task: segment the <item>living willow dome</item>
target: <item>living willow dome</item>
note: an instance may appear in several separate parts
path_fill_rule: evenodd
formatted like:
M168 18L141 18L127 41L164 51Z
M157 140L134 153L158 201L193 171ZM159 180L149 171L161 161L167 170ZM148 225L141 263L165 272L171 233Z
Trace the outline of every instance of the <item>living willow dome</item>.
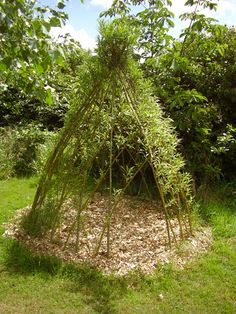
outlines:
M46 233L50 234L52 242L63 222L64 215L70 215L70 210L73 211L73 221L68 228L67 238L63 246L66 247L71 236L76 236L75 249L79 250L81 245L79 238L86 222L86 212L97 193L102 191L106 196L106 200L103 204L103 225L94 242L94 255L98 254L102 241L106 243L107 255L113 242L110 236L110 229L117 207L133 183L142 180L145 191L159 200L157 210L162 212L165 220L168 241L170 246L176 239L175 231L172 225L172 218L177 217L181 237L189 236L192 232L191 219L192 196L190 190L190 176L183 171L184 162L177 150L178 141L170 119L165 117L156 99L152 97L152 91L149 84L143 77L136 62L132 59L132 48L133 40L129 34L129 30L124 27L111 24L102 24L98 44L97 55L93 57L93 62L85 79L85 87L81 94L76 95L73 108L70 113L58 140L44 168L30 212L24 217L23 224L25 231L32 236L42 236Z

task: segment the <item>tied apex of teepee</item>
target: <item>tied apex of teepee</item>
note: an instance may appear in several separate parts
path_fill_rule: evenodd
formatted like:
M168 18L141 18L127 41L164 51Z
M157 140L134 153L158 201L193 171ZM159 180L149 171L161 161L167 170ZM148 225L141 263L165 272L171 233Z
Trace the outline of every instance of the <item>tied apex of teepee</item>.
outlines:
M126 24L116 20L109 23L102 21L100 23L100 34L97 41L98 43L98 47L96 51L99 58L100 63L110 70L113 70L117 68L123 69L127 66L127 62L129 58L132 53L134 44L136 40L136 34L130 34L130 30Z

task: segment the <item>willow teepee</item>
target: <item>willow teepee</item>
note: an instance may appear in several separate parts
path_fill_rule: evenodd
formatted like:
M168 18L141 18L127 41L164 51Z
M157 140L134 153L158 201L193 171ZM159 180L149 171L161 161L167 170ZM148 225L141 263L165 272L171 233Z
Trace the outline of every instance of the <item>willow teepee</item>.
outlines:
M97 55L93 57L89 72L86 79L86 86L81 95L75 95L75 103L57 142L46 164L41 177L31 210L24 219L23 224L26 231L33 236L38 236L50 231L52 240L55 233L62 221L62 208L69 199L78 213L69 229L66 244L72 233L77 233L76 250L79 244L79 233L83 225L84 214L95 193L102 189L107 191L109 200L105 207L104 227L97 238L95 253L99 251L102 239L106 237L108 255L110 246L110 228L111 220L117 206L135 178L139 175L148 190L148 184L145 180L147 171L151 174L157 196L160 200L166 223L166 227L170 246L176 237L171 224L171 217L175 216L178 220L181 237L188 235L192 232L191 221L191 213L192 199L190 191L190 176L183 171L184 162L177 150L178 141L170 120L164 116L157 100L151 96L152 92L148 83L143 78L138 66L132 59L132 38L125 26L110 24L101 24L101 35L98 40Z

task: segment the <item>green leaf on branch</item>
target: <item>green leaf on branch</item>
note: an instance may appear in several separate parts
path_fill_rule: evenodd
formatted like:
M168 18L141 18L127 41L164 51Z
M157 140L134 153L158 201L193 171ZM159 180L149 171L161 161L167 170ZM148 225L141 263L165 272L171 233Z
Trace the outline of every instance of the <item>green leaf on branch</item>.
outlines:
M57 7L60 9L64 9L65 5L64 3L60 1L59 3L58 1Z
M60 19L54 16L51 18L50 19L50 26L53 27L61 27L61 23Z

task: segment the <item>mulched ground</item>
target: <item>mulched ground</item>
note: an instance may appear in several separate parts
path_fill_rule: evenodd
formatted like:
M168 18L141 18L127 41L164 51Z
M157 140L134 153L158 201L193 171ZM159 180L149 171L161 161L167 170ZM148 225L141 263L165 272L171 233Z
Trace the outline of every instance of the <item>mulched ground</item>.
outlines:
M58 228L53 242L50 241L50 234L46 234L43 238L31 238L20 229L19 222L21 218L29 208L25 208L18 211L13 221L6 225L5 236L12 237L22 242L32 249L35 253L45 255L54 255L66 261L72 261L78 263L88 263L96 267L107 274L113 273L117 275L123 275L132 270L138 269L145 273L152 273L158 265L163 264L172 263L179 268L183 268L186 263L201 253L206 252L211 245L212 241L212 236L210 228L199 228L194 231L194 235L188 238L184 241L180 241L179 228L176 218L171 221L174 231L177 236L178 243L173 245L172 250L168 249L168 239L166 229L166 224L162 213L157 211L158 205L156 202L144 201L131 197L125 197L118 205L112 218L110 232L111 238L111 245L109 259L106 255L106 236L103 237L98 255L94 257L94 254L104 223L108 199L98 193L86 210L82 214L83 228L80 232L78 247L78 252L75 251L76 231L72 232L68 242L66 248L62 250L72 225L76 216L76 212L69 200L63 210L64 218L60 228Z

